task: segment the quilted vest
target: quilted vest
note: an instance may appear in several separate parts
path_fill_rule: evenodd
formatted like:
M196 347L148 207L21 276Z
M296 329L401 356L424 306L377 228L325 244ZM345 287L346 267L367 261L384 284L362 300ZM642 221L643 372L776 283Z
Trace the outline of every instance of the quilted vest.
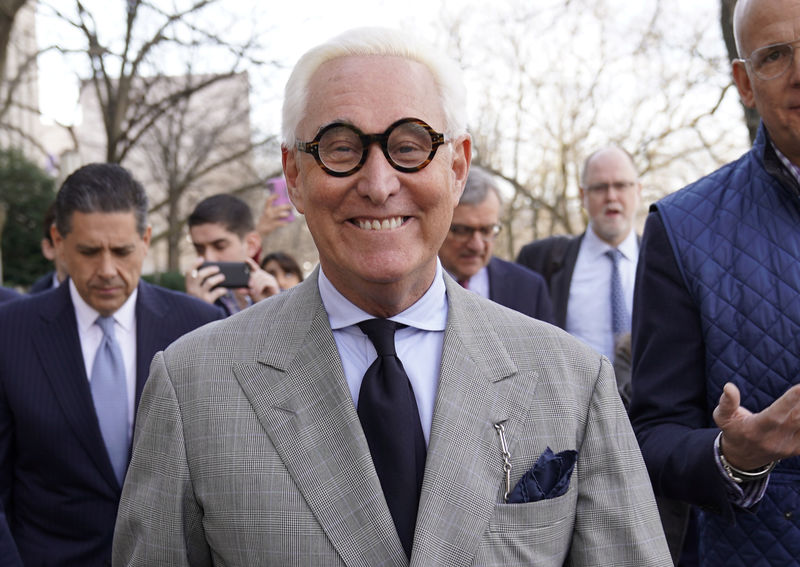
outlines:
M661 216L687 289L701 315L706 360L708 427L715 427L711 413L717 404L724 384L730 380L742 391L742 405L753 412L761 411L800 380L800 199L796 182L780 165L762 126L752 149L742 157L680 191L667 196L655 205ZM737 508L733 527L721 516L711 512L700 513L700 556L702 565L746 566L763 565L777 566L800 565L800 457L783 460L771 474L766 495L754 513Z

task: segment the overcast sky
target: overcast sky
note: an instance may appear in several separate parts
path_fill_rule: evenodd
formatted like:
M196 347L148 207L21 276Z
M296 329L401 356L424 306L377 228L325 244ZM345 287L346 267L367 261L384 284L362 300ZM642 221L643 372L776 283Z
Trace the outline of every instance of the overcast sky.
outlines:
M267 129L277 129L279 98L290 68L301 54L310 47L351 27L369 25L411 28L425 35L433 33L443 12L467 14L475 26L483 19L503 13L518 14L519 6L544 11L550 6L563 6L563 0L415 0L297 0L286 2L255 0L223 0L219 5L221 10L242 14L238 19L244 35L246 25L251 25L264 32L263 40L268 49L265 57L278 61L286 67L284 71L268 69L263 73L250 75L256 92L270 92L269 98L275 98L266 108L263 115L275 117L276 124L264 124L263 116L258 118ZM66 123L74 122L77 99L77 69L68 68L59 54L51 53L40 58L40 105L44 115ZM718 28L718 0L667 0L666 5L670 11L665 17L674 18L676 23L672 28L678 34L688 21L703 20ZM85 5L98 19L98 28L110 35L121 36L122 30L114 30L124 20L120 13L125 3L121 0L84 0ZM628 0L607 0L606 18L617 20L640 17L647 18L657 0L643 0L631 5ZM64 26L63 21L54 29L52 20L40 18L38 32L40 45L50 45ZM44 0L61 9L68 9L74 4L74 0ZM577 5L593 6L603 4L589 0L572 0ZM187 0L154 0L165 4L184 3ZM580 40L575 38L574 47L580 50ZM492 37L486 37L487 47L492 43ZM253 102L257 108L263 100ZM433 44L440 38L431 37ZM258 83L269 81L269 86Z
M305 0L286 2L250 0L226 0L220 4L224 10L240 11L248 22L254 9L260 11L259 23L267 32L266 42L270 50L269 56L291 66L302 53L310 47L349 28L364 25L398 26L409 25L430 27L442 6L454 3L449 0L338 0L334 2L323 0ZM40 57L40 105L45 116L68 122L72 122L77 96L77 82L74 70L64 66L62 58L56 52ZM108 29L122 21L113 11L112 6L125 4L120 0L85 0L84 3L97 18L108 17L107 22L98 21L99 29ZM39 18L38 43L43 46L51 43L56 35L52 20ZM66 10L75 0L52 0L52 4ZM460 8L469 6L470 0L459 0L454 4Z

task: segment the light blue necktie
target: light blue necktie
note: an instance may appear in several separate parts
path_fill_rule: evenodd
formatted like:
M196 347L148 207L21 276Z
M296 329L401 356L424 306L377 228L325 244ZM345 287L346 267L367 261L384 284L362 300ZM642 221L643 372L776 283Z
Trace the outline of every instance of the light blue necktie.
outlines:
M618 249L613 248L606 251L605 255L610 258L612 263L611 284L610 286L611 290L610 297L611 303L612 331L615 337L625 333L630 332L631 328L630 314L625 303L625 298L619 268L619 262L623 255Z
M91 388L95 409L107 451L117 478L121 485L124 479L129 453L127 388L124 365L120 347L115 337L113 317L98 317L96 324L103 330L103 337L96 353L91 375Z

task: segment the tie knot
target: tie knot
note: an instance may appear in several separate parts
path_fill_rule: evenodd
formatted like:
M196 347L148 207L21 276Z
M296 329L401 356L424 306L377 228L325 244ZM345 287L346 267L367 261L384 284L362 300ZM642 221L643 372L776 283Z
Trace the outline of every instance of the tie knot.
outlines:
M376 318L363 321L358 324L359 328L366 334L373 344L377 352L378 356L396 356L394 337L396 329L405 327L406 325L396 323L388 319Z
M105 337L106 336L113 337L115 336L114 329L114 317L105 317L101 316L97 318L96 323L101 329Z
M611 248L605 252L605 255L611 259L612 263L616 265L623 256L622 252L616 248Z

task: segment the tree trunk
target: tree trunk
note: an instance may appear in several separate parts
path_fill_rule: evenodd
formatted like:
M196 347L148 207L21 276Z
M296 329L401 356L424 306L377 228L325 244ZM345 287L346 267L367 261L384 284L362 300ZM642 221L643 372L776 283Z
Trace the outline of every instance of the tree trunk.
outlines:
M26 2L26 0L0 0L0 81L5 80L5 71L8 48L15 18L18 12Z

